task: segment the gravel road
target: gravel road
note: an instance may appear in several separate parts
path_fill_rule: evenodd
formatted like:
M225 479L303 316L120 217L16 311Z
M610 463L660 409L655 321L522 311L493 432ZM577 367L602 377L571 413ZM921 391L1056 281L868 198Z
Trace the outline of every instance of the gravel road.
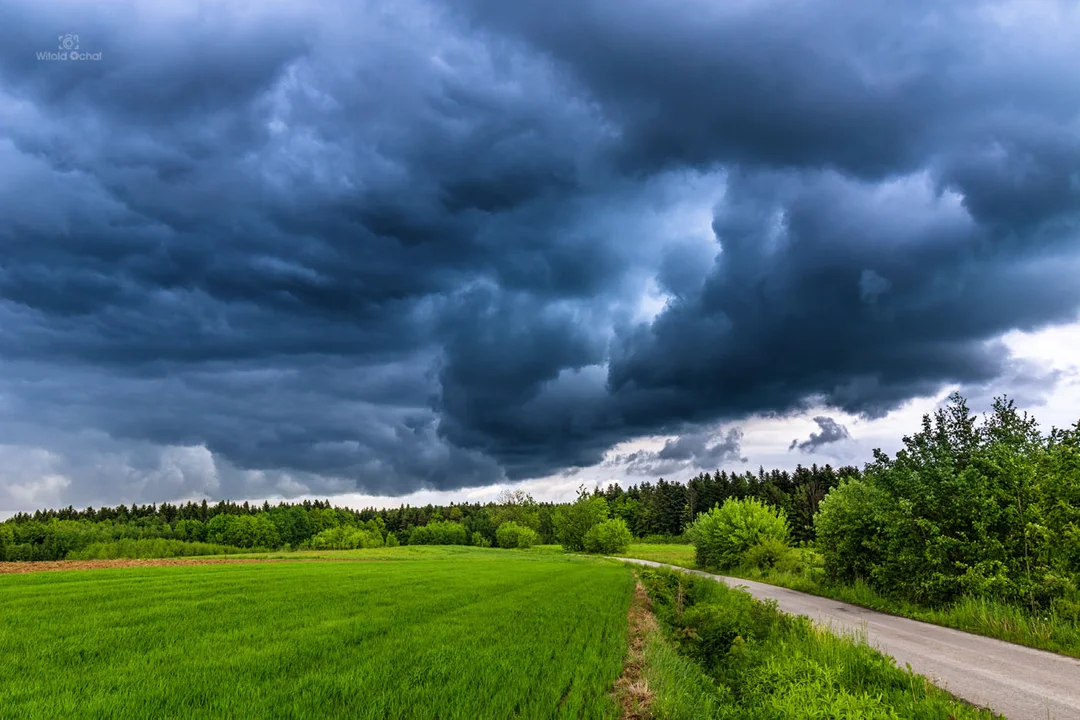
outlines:
M1080 660L913 620L885 614L833 600L762 583L716 575L638 559L616 558L626 562L692 572L734 586L744 586L755 598L776 600L780 610L829 624L835 631L864 632L870 643L894 658L902 669L908 662L912 669L957 696L981 706L987 706L1013 720L1080 720Z

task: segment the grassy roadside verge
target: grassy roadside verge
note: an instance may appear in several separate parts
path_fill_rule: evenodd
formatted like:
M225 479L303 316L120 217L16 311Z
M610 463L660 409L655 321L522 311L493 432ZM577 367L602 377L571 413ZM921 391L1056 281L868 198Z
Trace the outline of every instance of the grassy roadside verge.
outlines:
M832 635L807 620L780 613L773 604L754 600L748 593L684 573L652 568L637 571L641 583L647 591L651 622L644 623L638 654L640 667L634 704L622 699L626 718L708 718L718 720L752 717L833 718L838 720L949 717L958 720L1000 717L984 709L975 708L930 684L925 678L905 672L859 638Z
M639 581L636 585L628 614L629 626L628 634L629 650L623 676L616 682L616 695L622 708L622 720L650 720L655 717L668 720L692 720L717 717L720 712L719 695L715 684L695 662L679 654L674 645L665 636L653 612L651 602L644 585Z
M928 608L882 596L863 582L852 586L839 586L825 583L804 570L778 572L742 569L728 574L735 577L767 583L856 605L883 612L998 639L1029 647L1080 658L1080 625L1051 611L1037 616L1026 609L983 598L965 597L943 608Z
M767 583L864 607L878 611L1003 640L1025 646L1080 658L1080 624L1051 612L1036 616L1026 609L989 600L968 597L943 608L927 608L882 596L863 582L852 586L835 585L824 582L820 556L812 550L791 549L787 558L772 569L743 568L717 573L733 577ZM641 545L631 545L623 556L662 562L696 570L693 546L680 545Z

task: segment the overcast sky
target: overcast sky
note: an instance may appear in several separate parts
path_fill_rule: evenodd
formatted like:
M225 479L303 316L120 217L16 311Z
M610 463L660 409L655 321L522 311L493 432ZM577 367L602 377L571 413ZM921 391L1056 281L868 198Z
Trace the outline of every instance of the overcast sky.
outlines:
M949 2L581 0L557 8L539 0L438 2L46 2L0 3L0 511L171 500L327 497L354 504L490 499L506 484L521 483L539 499L567 499L579 483L686 478L702 470L868 462L873 446L890 451L954 388L980 410L1006 392L1048 426L1080 421L1080 81L1080 19L1075 2Z

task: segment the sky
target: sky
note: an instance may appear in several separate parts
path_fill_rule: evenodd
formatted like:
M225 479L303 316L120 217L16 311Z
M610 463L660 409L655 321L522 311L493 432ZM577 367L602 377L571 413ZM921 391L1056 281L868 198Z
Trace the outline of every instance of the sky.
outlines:
M252 2L237 0L57 2L8 1L0 5L0 514L50 507L187 500L327 498L354 505L490 500L511 485L544 500L568 500L579 485L686 479L701 471L867 463L875 446L890 452L955 390L980 412L1005 393L1049 428L1080 421L1080 11L1074 3L1044 1L863 3L852 0L581 0L558 9L538 0Z

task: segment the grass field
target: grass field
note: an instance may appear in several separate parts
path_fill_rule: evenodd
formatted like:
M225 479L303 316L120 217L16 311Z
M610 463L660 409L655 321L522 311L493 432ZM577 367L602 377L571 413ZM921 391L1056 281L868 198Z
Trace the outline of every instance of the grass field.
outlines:
M24 718L276 717L443 718L608 718L619 714L609 690L621 671L626 646L627 610L633 583L629 569L617 564L551 554L457 548L400 548L323 554L381 559L368 562L292 562L35 573L0 577L0 716Z
M625 552L620 554L622 557L635 558L665 563L695 570L695 551L693 545L677 544L632 544Z

